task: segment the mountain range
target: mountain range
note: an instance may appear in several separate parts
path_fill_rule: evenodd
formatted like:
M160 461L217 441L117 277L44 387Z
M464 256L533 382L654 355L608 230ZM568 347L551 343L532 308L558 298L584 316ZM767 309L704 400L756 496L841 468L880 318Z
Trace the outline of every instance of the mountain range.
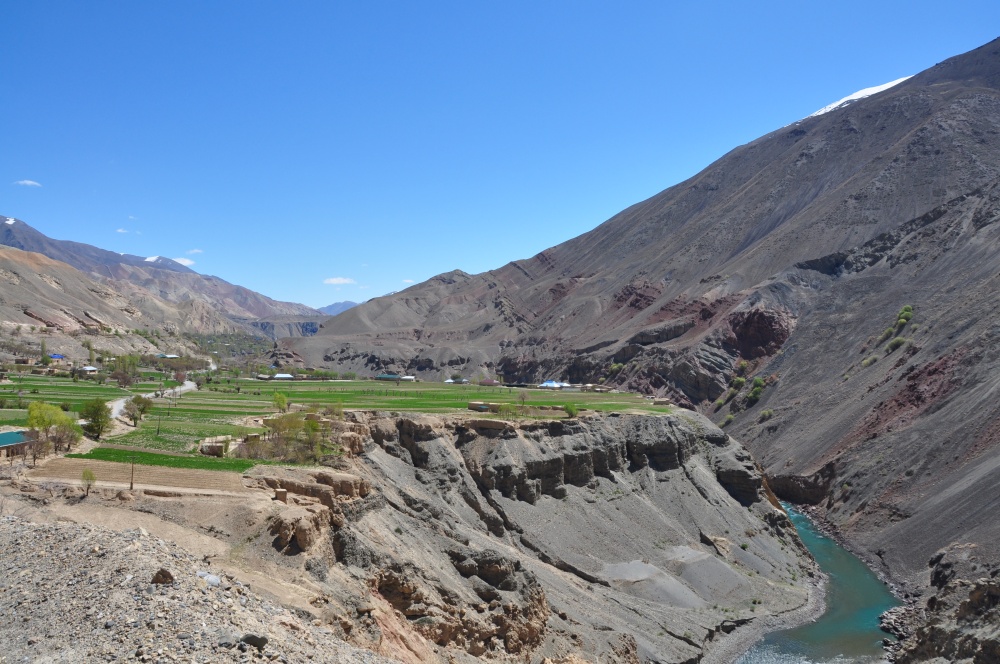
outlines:
M231 284L217 277L202 275L174 260L158 256L142 257L108 251L83 243L51 239L21 220L6 216L4 223L0 224L0 245L37 253L67 264L96 279L124 282L140 287L160 299L177 304L199 301L210 306L226 317L239 318L256 318L291 315L316 316L318 311L301 304L277 301L243 287Z
M539 382L548 378L621 387L663 395L715 418L752 449L780 496L815 504L859 551L913 596L928 592L928 560L964 556L968 569L1000 569L1000 519L996 519L996 485L1000 478L1000 428L994 396L1000 388L1000 331L994 315L1000 282L1000 41L995 41L883 89L848 99L733 150L693 177L623 211L593 230L533 256L481 274L451 271L392 295L371 300L328 320L315 336L284 339L278 352L288 361L371 373L389 369L437 380L457 370L471 378L500 375L507 381Z
M890 85L859 93L731 151L700 173L624 210L593 230L525 259L474 276L457 270L325 317L329 311L276 301L165 259L125 256L79 244L51 240L16 218L0 225L0 312L7 324L83 329L129 329L155 323L173 330L253 329L279 339L274 364L324 367L370 374L390 370L438 380L458 371L470 378L500 377L509 382L539 382L549 378L624 388L660 395L708 416L749 447L778 497L813 505L850 545L914 599L945 592L950 580L1000 573L1000 520L996 516L996 486L1000 478L1000 426L994 396L1000 388L1000 327L994 321L1000 273L1000 44L998 40ZM952 635L928 632L927 649L944 647Z

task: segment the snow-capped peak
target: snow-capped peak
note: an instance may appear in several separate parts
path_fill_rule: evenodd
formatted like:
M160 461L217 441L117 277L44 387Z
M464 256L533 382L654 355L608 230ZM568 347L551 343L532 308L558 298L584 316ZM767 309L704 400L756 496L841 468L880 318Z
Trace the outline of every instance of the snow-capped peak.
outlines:
M4 222L8 225L13 225L16 221L16 219L9 217L8 216Z
M815 117L829 112L858 100L868 97L893 87L911 78L911 76L907 76L879 86L867 88L854 93L820 109L807 117Z
M145 258L145 262L155 262L159 261L161 257L159 256L153 256Z

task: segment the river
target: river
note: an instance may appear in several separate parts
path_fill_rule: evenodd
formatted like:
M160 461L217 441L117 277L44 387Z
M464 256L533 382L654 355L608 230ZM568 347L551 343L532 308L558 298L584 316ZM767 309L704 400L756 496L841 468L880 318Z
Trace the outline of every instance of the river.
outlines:
M865 664L884 661L884 652L881 646L882 639L888 636L878 628L878 615L900 603L870 569L855 556L827 537L818 532L808 518L789 507L788 512L801 538L829 579L826 596L827 610L817 621L793 629L770 633L742 657L736 664Z

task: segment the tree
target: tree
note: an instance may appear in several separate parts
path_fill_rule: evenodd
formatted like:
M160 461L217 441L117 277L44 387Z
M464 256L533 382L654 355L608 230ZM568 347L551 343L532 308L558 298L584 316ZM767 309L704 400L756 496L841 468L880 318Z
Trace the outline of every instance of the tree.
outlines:
M117 369L110 374L110 378L116 381L119 387L124 389L130 386L134 383L134 377L125 370L121 369Z
M288 404L286 395L282 393L276 392L273 395L273 403L276 408L281 412L285 412L287 410Z
M84 431L98 441L101 435L111 426L111 410L101 399L97 398L84 403L80 412L81 418L85 420Z
M92 486L96 483L96 479L95 475L91 469L87 468L82 471L81 479L83 484L85 488L85 495L89 497L89 493Z
M38 433L40 438L47 439L50 428L58 424L71 421L70 417L57 406L43 402L38 401L29 403L28 409L27 426L32 430Z
M79 441L82 437L82 430L75 422L69 421L69 422L58 424L51 429L49 434L49 438L55 449L58 451L65 448L67 452L71 451L72 445Z
M132 401L135 402L142 415L146 415L151 409L154 404L152 399L141 395L134 396Z
M47 456L51 450L51 443L47 440L36 437L29 442L28 446L28 450L32 457L32 465L35 466L38 458Z
M46 367L51 364L52 360L47 351L47 342L43 339L41 342L41 347L40 351L41 355L41 364Z
M132 421L133 426L137 427L139 422L142 418L142 411L138 404L137 405L134 398L125 402L123 409L123 413L128 419Z

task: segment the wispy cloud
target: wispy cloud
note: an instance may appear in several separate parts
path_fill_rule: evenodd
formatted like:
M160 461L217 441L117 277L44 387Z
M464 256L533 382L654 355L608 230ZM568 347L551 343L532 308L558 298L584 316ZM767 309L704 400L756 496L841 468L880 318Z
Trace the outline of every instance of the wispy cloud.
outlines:
M122 234L130 232L126 229L123 228L119 228L115 230L118 233L122 233Z
M182 258L173 258L172 260L185 266L190 266L196 263L191 259L180 257Z
M330 278L324 279L323 284L336 285L355 284L356 282L354 279L345 277L334 277Z
M131 220L137 220L137 217L136 217L132 215L128 215L128 219Z
M404 279L403 278L402 283L409 284L415 283L414 282L414 280L410 279Z
M19 180L14 182L13 184L21 186L39 187L43 186L39 182L25 179L26 180Z
M191 255L200 254L204 253L202 249L191 249L186 252L186 254Z

